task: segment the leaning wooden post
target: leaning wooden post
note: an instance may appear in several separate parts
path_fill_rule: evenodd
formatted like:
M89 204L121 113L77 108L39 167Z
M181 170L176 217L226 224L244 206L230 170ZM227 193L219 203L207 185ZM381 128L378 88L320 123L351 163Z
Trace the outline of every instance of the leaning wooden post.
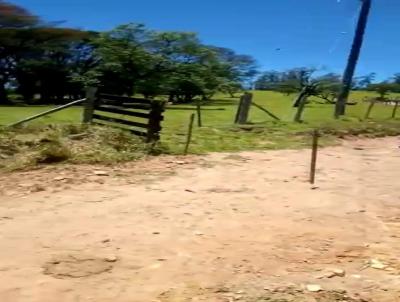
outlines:
M249 93L246 92L242 97L239 106L237 115L237 119L236 123L241 124L246 124L247 122L249 113L252 103L253 94Z
M398 107L400 101L395 101L395 106L394 106L391 118L395 118L396 116L396 114Z
M369 105L367 111L365 115L365 119L368 119L369 118L373 108L376 102L375 100L371 100Z
M235 117L234 123L237 124L239 120L240 111L242 107L243 101L243 96L241 96L240 99L238 106L238 107Z
M83 123L91 123L93 118L93 114L95 107L96 98L97 88L92 87L88 87L86 91L86 100L84 104L83 121Z
M197 100L196 102L197 118L198 127L202 127L202 122L201 107L200 100Z
M191 141L193 128L194 121L195 115L193 112L190 117L190 119L188 129L187 137L184 151L184 155L186 155L188 154L189 146Z
M58 107L54 108L30 117L24 119L9 125L6 127L14 127L25 123L50 114L53 113L57 112L75 105L77 105L82 103L86 100L84 99L80 99Z
M310 170L310 180L309 180L311 184L314 184L315 182L316 166L317 160L318 144L319 134L318 130L314 130L312 136L313 134L312 147L311 165Z

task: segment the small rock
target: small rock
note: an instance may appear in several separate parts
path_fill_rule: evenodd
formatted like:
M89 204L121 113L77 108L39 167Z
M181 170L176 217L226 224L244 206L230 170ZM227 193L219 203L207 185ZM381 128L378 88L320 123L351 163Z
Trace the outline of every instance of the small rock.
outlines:
M194 234L197 236L202 236L205 234L199 231L196 231Z
M371 259L370 262L370 267L376 269L382 270L388 267L384 264L380 261L376 259Z
M320 188L318 186L314 186L310 188L312 189L310 190L316 190Z
M175 161L175 163L179 165L183 165L186 164L186 161Z
M306 285L306 287L307 291L314 292L318 292L322 291L322 287L320 285L316 284L310 284Z
M108 239L104 239L103 241L102 239L102 243L108 243L112 240Z
M116 262L118 260L117 256L113 255L111 255L106 257L103 259L107 262Z
M335 277L337 275L333 272L328 272L324 274L316 277L316 279L320 279L331 278Z
M56 176L58 177L54 177L53 180L57 181L61 181L66 179L66 177L62 176Z
M346 274L345 270L339 269L334 269L333 268L332 273L334 273L334 276L341 277L345 277L346 275Z
M155 235L159 235L161 233L159 232L154 232L151 234Z
M106 171L97 170L93 172L95 175L100 176L107 176L110 174Z
M45 191L45 187L44 187L41 185L37 185L39 184L35 185L30 189L30 192L40 192Z
M0 220L11 220L14 218L7 216L2 216L4 217L0 217Z
M353 278L358 279L362 278L361 277L361 275L355 274L354 274L350 276Z

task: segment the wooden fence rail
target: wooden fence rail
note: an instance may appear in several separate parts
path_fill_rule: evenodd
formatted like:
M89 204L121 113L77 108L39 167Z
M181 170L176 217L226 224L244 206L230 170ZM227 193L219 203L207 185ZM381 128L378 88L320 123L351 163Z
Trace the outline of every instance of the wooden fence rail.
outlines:
M39 118L45 116L62 110L76 105L80 105L82 103L86 101L86 99L82 99L74 101L73 101L64 105L60 106L57 107L46 111L24 119L9 125L6 127L13 127L21 125L28 122Z

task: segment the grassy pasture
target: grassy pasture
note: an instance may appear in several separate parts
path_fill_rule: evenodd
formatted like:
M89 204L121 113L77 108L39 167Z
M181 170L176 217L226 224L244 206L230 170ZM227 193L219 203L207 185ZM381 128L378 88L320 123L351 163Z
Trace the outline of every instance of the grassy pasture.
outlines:
M295 110L292 106L294 95L287 96L280 93L260 91L254 91L254 102L266 108L279 117L282 121L274 121L262 111L254 107L250 111L250 125L243 127L234 126L233 121L237 108L238 98L230 98L224 95L217 95L215 99L204 104L202 112L203 128L195 127L190 152L195 153L201 153L213 151L233 151L261 149L301 148L309 145L310 141L308 134L312 129L319 128L324 132L322 144L333 144L337 136L353 135L362 135L371 137L400 134L400 109L398 119L390 119L393 106L385 105L376 105L369 120L364 120L364 116L368 106L362 99L376 95L374 93L366 92L353 92L349 100L359 102L353 106L348 106L347 116L339 120L333 119L333 105L320 104L313 102L307 105L303 118L303 123L292 123ZM195 105L174 105L167 109L163 123L162 140L163 149L172 154L181 154L184 147L186 133L190 114L195 111ZM62 125L71 124L80 124L82 112L82 107L73 107L29 123L28 127L52 124ZM50 108L49 106L31 106L27 107L0 107L0 125L6 125L28 116L41 112Z

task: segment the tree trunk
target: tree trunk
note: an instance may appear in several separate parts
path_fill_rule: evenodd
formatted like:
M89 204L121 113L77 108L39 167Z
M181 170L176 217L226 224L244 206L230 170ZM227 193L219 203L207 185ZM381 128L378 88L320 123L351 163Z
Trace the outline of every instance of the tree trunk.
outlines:
M305 108L307 101L307 97L309 97L305 94L304 94L299 101L298 108L297 106L297 111L294 118L294 122L300 123L301 121L302 123L302 118L303 112Z
M304 87L298 96L294 101L293 106L295 108L299 107L300 104L303 99L306 95L307 93L306 89L308 88L306 87Z
M5 88L5 82L1 81L0 82L0 104L8 104L10 103L8 97L7 92Z
M362 0L362 6L354 38L353 43L350 54L348 59L346 68L343 76L342 87L341 91L336 102L335 115L336 119L340 116L345 114L346 105L351 88L353 78L354 74L360 54L363 42L363 40L368 20L368 18L371 6L371 0Z

